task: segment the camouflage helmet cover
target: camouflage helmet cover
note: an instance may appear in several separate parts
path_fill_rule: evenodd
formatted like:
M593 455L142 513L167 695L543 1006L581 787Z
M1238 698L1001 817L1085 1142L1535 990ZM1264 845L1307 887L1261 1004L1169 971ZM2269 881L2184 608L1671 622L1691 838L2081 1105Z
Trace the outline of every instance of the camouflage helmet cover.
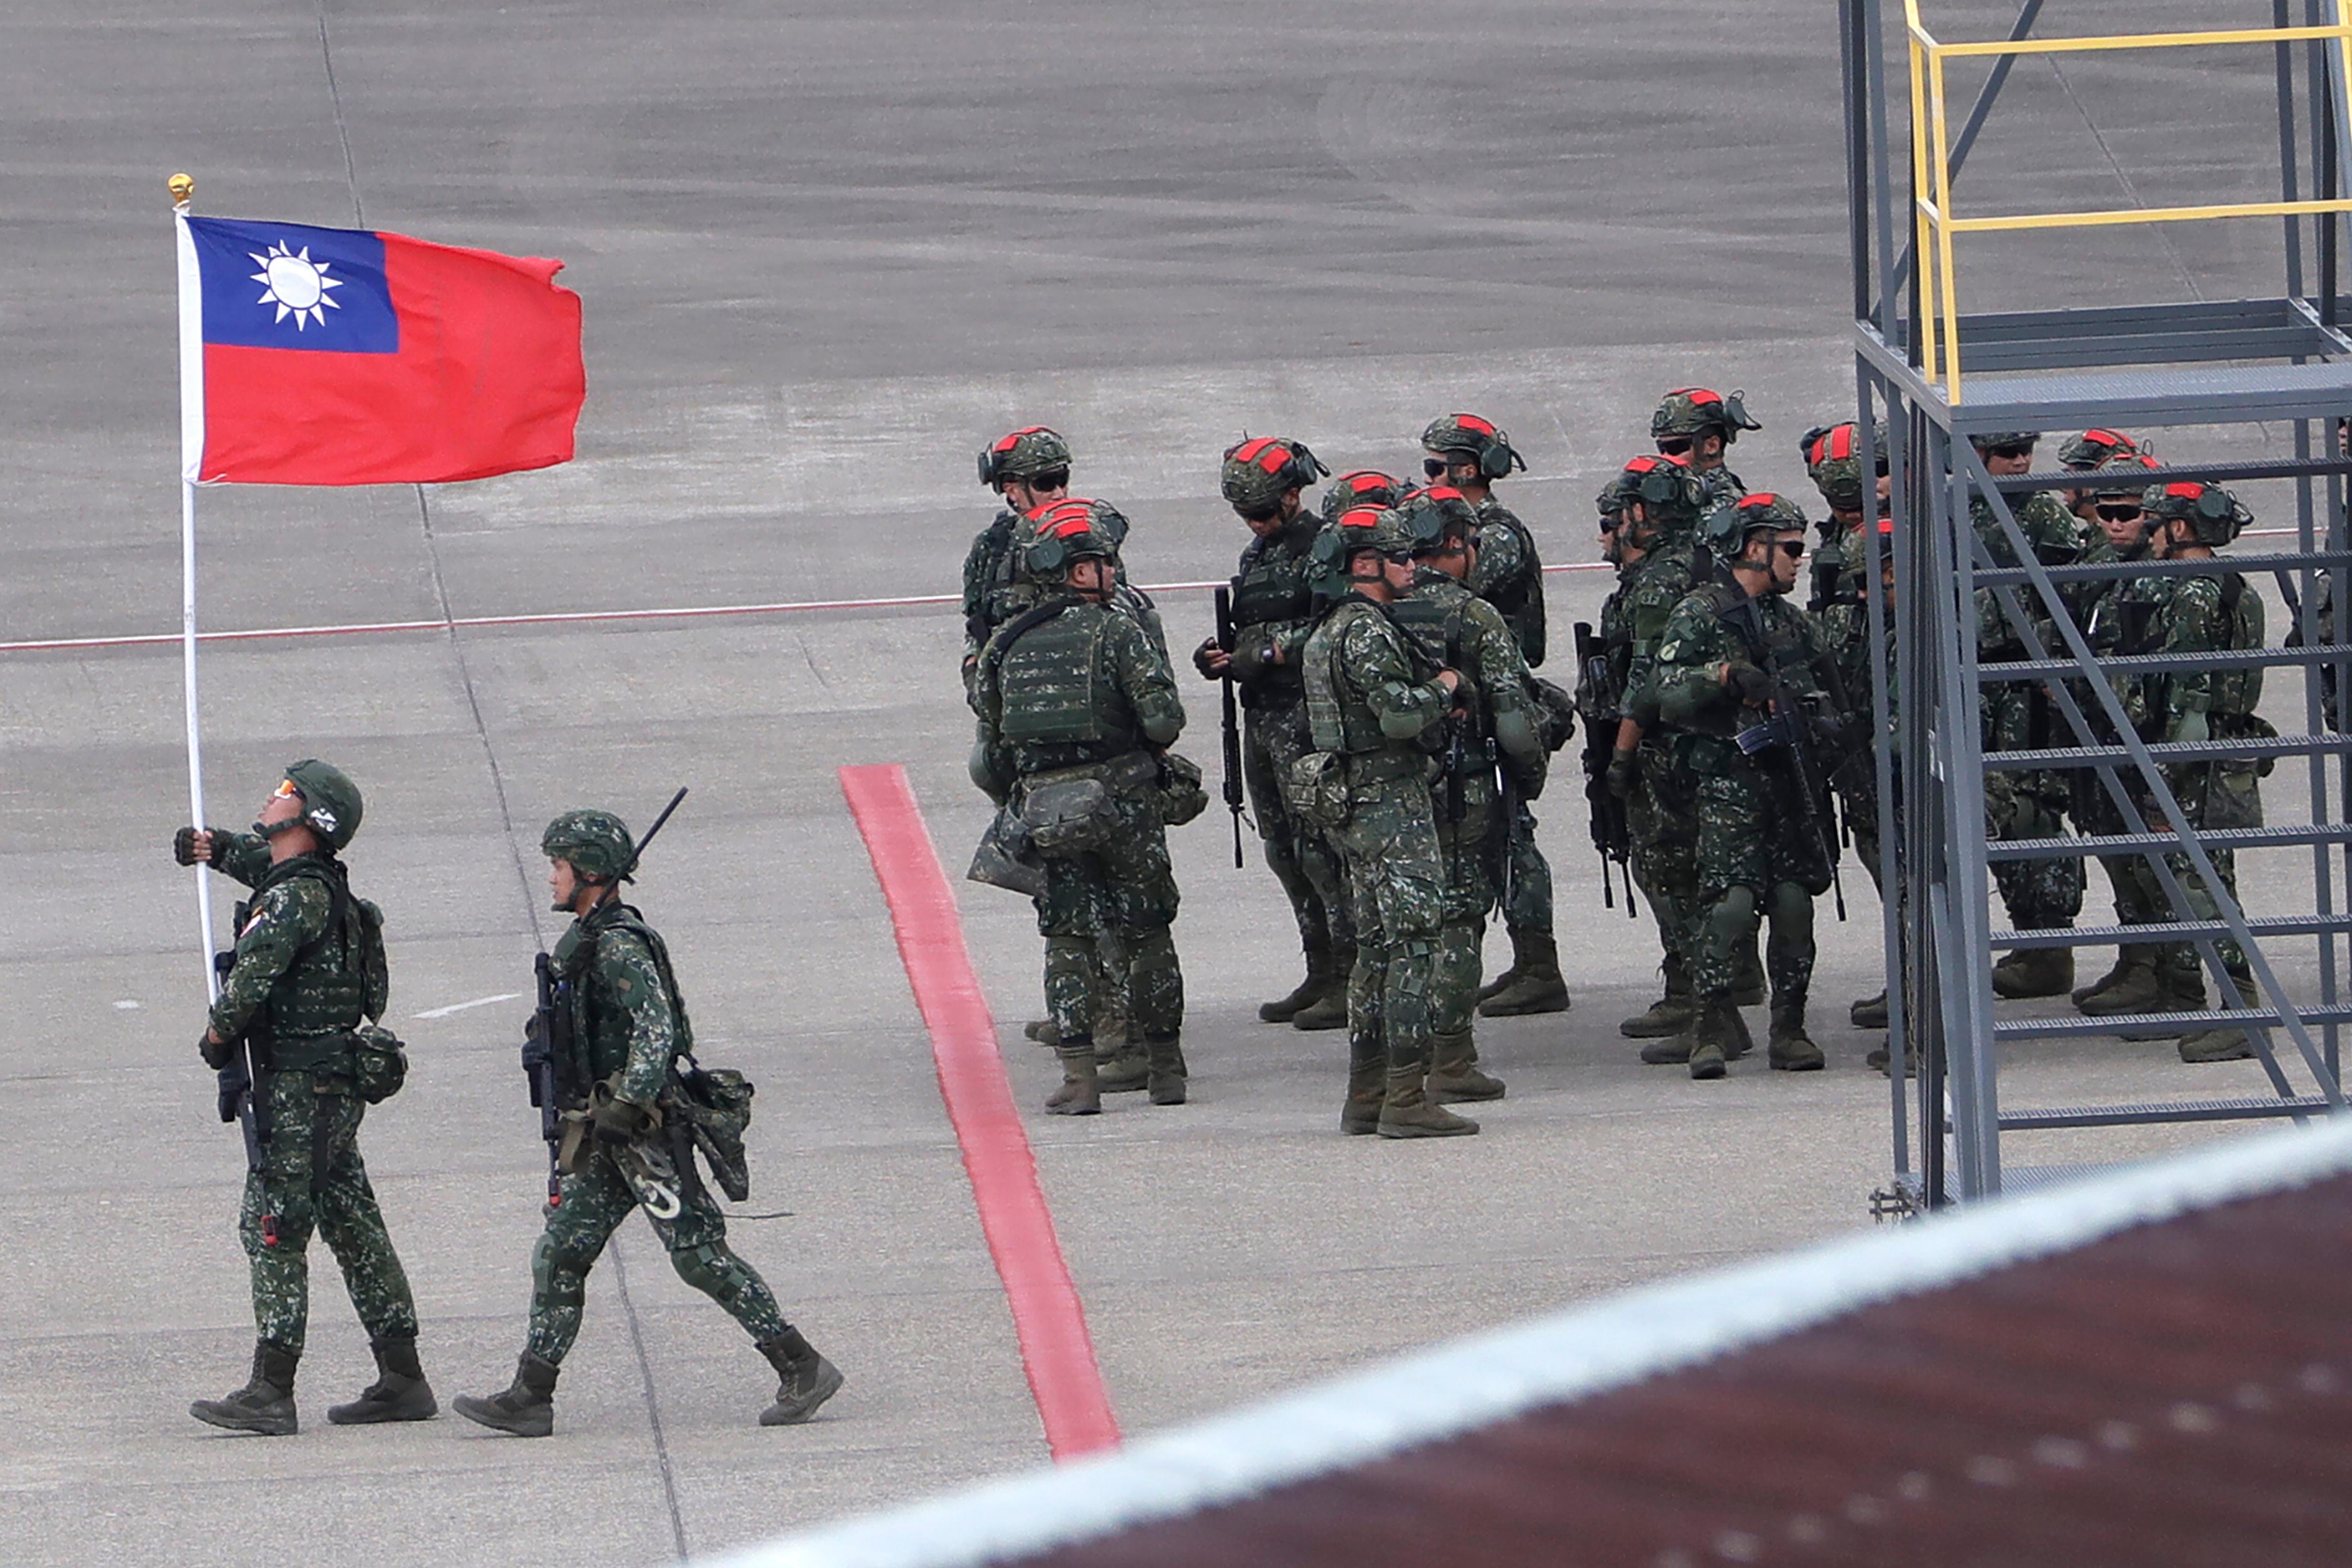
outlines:
M1800 442L1800 450L1816 487L1832 508L1848 512L1863 510L1864 488L1862 482L1860 442L1855 423L1812 427ZM1873 435L1874 470L1878 475L1887 472L1887 432L1884 422L1874 422Z
M1691 471L1686 458L1678 455L1641 454L1631 459L1621 472L1617 482L1628 503L1640 501L1649 525L1675 531L1696 526L1706 502L1705 484Z
M1067 443L1057 432L1043 426L1013 430L982 451L978 462L981 483L996 489L1007 479L1027 479L1058 470L1066 473L1072 459Z
M1720 559L1729 561L1741 553L1748 538L1759 533L1802 532L1809 525L1802 509L1795 502L1770 491L1753 492L1707 516L1704 525L1706 541Z
M315 759L305 759L286 767L281 792L289 788L301 799L304 808L299 820L316 835L330 851L339 851L349 844L361 825L364 801L356 784L340 768Z
M2117 459L2138 456L2144 448L2128 435L2107 428L2093 428L2068 438L2059 448L2057 458L2063 468L2080 470L2095 469L2113 465Z
M2032 447L2042 439L2042 433L2035 430L2020 430L1972 433L1968 439L1979 454L1991 450L2008 447Z
M1236 509L1255 509L1275 505L1283 494L1293 489L1305 489L1330 472L1301 442L1261 437L1241 441L1223 453L1221 487L1224 499Z
M593 880L626 879L635 862L635 846L629 829L617 815L598 809L575 809L562 813L551 821L541 836L541 851L547 858L566 860L579 876Z
M1334 521L1355 507L1381 508L1393 506L1403 498L1404 487L1394 478L1379 470L1360 469L1341 474L1325 489L1319 508L1326 521Z
M1474 414L1457 413L1438 417L1425 427L1421 440L1424 448L1434 454L1466 453L1476 459L1482 478L1491 480L1505 478L1515 469L1525 470L1526 462L1512 445L1507 435L1489 420Z
M1034 510L1028 517L1035 526L1035 535L1025 550L1024 560L1028 571L1036 577L1058 577L1079 559L1114 557L1128 531L1125 518L1107 502L1080 498L1069 498Z
M1384 554L1407 554L1414 548L1412 531L1402 514L1394 508L1358 507L1343 514L1337 522L1318 534L1313 552L1318 565L1343 573L1349 562L1356 555L1369 551Z
M2195 481L2149 485L2142 495L2142 509L2150 518L2160 521L2185 521L2190 523L2197 542L2209 546L2222 546L2233 541L2252 518L2231 492L2219 486Z
M1429 553L1441 550L1448 537L1475 538L1479 526L1478 513L1460 490L1449 486L1433 486L1411 491L1394 510L1410 531L1415 553Z
M1652 437L1693 437L1710 429L1719 432L1727 446L1736 441L1738 432L1762 428L1744 408L1744 391L1736 389L1727 396L1706 387L1682 387L1668 392L1654 412L1650 426Z

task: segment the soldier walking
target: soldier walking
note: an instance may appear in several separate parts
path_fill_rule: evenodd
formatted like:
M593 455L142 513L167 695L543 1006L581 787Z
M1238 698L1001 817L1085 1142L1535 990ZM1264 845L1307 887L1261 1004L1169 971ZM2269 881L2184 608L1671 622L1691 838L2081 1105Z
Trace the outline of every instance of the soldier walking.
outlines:
M222 1120L247 1120L248 1166L238 1229L248 1259L257 1336L249 1383L222 1399L195 1401L190 1414L213 1426L272 1436L296 1433L295 1372L306 1341L309 1243L315 1228L335 1258L374 1355L380 1376L355 1401L329 1409L332 1424L426 1420L438 1409L417 1360L415 1305L358 1150L363 1070L377 1099L389 1092L362 1057L362 1020L380 1018L389 1001L380 910L352 894L341 855L360 827L362 794L341 770L314 759L290 764L248 834L191 826L174 837L180 864L209 863L255 891L235 912L236 954L212 1008L199 1053L222 1078Z
M1431 670L1389 607L1412 585L1412 535L1399 512L1360 508L1339 519L1338 552L1349 574L1349 593L1310 635L1305 654L1307 692L1316 753L1300 763L1301 793L1339 834L1354 901L1358 954L1349 990L1349 1079L1340 1122L1343 1131L1399 1139L1476 1133L1478 1124L1431 1100L1425 1086L1433 1051L1432 991L1438 941L1444 926L1445 877L1428 781L1434 771L1432 746L1462 679L1452 669Z
M1493 483L1527 466L1505 432L1476 414L1453 414L1433 421L1423 433L1428 484L1456 489L1477 513L1481 541L1478 563L1467 586L1498 611L1514 634L1527 667L1540 668L1546 655L1546 619L1540 560L1531 531L1493 494ZM1515 955L1509 967L1480 990L1479 1012L1487 1017L1566 1011L1571 1001L1558 966L1550 869L1535 837L1536 822L1526 798L1516 795L1508 805L1503 909Z
M1171 927L1179 907L1160 808L1164 752L1183 729L1184 715L1164 650L1134 616L1116 608L1116 543L1124 523L1108 504L1072 497L1038 514L1024 566L1049 595L1001 627L982 654L975 677L978 736L971 761L972 779L996 802L1020 812L1044 860L1047 888L1037 902L1040 931L1046 942L1045 985L1066 1080L1046 1103L1054 1113L1079 1115L1100 1111L1091 991L1098 969L1124 978L1131 1028L1141 1035L1148 1091L1154 1105L1182 1104L1187 1096L1187 1068L1181 1047L1183 986Z
M743 1326L780 1379L776 1400L758 1418L763 1426L803 1423L842 1386L843 1375L785 1321L767 1283L728 1246L724 1215L666 1128L682 1115L677 1061L691 1055L693 1032L666 943L637 910L617 897L636 860L635 841L622 818L602 810L573 810L555 817L541 835L553 910L574 918L552 952L552 965L583 1078L594 1085L586 1109L573 1110L560 1164L560 1183L531 1258L532 1288L525 1347L510 1387L494 1395L457 1397L456 1411L477 1423L520 1436L547 1436L552 1432L552 1398L561 1367L582 1325L587 1276L622 1220L641 1205L681 1279L712 1298Z

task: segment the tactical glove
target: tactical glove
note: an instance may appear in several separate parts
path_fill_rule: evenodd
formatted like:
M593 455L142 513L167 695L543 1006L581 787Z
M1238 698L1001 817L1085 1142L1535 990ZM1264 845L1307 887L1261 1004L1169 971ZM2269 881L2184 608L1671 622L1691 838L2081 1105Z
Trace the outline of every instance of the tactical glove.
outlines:
M198 863L195 852L195 841L199 833L205 830L193 826L184 826L176 831L173 839L173 855L179 866L189 867Z
M219 1119L225 1124L234 1122L238 1119L239 1102L250 1088L250 1079L240 1065L219 1068L216 1073L217 1091L216 1108Z
M1636 778L1638 750L1631 748L1621 748L1612 752L1612 759L1604 775L1610 794L1622 801L1630 797Z
M1198 671L1204 679L1223 679L1223 672L1212 664L1211 656L1223 651L1219 643L1213 637L1203 641L1193 652L1193 661Z
M651 1120L644 1109L627 1100L614 1099L596 1105L593 1114L593 1135L597 1142L610 1144L624 1144L634 1142L646 1129Z
M1726 664L1725 684L1727 689L1734 693L1742 705L1761 707L1769 700L1771 685L1769 676L1753 665L1741 661L1732 661Z
M234 1043L217 1041L211 1030L207 1030L200 1038L199 1047L200 1057L207 1067L218 1071L227 1067L234 1053Z
M2166 739L2172 742L2205 742L2210 739L2210 724L2207 713L2202 710L2187 710L2177 715L2169 727Z

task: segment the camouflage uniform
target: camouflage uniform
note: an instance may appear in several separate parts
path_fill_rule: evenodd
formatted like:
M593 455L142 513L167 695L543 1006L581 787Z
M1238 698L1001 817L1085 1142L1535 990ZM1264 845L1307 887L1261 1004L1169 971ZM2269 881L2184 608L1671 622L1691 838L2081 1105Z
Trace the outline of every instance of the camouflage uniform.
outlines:
M1496 767L1510 769L1516 800L1541 788L1549 756L1537 736L1538 716L1518 641L1494 605L1442 569L1421 566L1410 595L1391 606L1394 619L1414 637L1428 664L1458 671L1466 695L1453 719L1444 773L1434 784L1435 827L1446 892L1432 979L1433 1090L1452 1098L1496 1098L1503 1086L1474 1071L1473 1015L1482 972L1486 923L1497 900L1496 863L1507 850ZM1472 1082L1471 1093L1438 1082Z
M789 1327L762 1277L729 1248L723 1213L697 1177L690 1151L679 1161L657 1136L618 1146L600 1139L581 1143L533 1251L526 1352L551 1365L561 1365L581 1326L586 1278L614 1231L640 1203L681 1279L712 1298L761 1345L779 1339ZM661 1105L672 1088L677 1058L691 1051L693 1032L664 942L631 906L609 900L577 920L557 944L553 957L586 1078L610 1087L612 1099L645 1109ZM667 1219L656 1211L669 1206L657 1184L677 1195L679 1212Z
M1686 530L1656 537L1642 559L1623 572L1614 602L1625 628L1622 685L1624 713L1643 727L1636 785L1627 798L1632 870L1657 921L1668 1002L1690 996L1691 925L1698 911L1696 850L1696 799L1673 764L1670 737L1661 728L1653 676L1674 608L1695 588L1696 541Z
M257 1028L269 1038L271 1132L262 1173L247 1173L238 1231L249 1260L257 1337L299 1356L304 1346L308 1303L307 1247L315 1228L337 1259L354 1308L373 1340L414 1340L417 1331L413 1298L355 1142L365 1108L354 1087L351 1040L363 1016L381 1016L386 996L369 995L358 934L338 918L357 913L341 861L311 853L271 865L268 841L255 834L214 831L214 864L257 892L236 910L236 959L210 1013L210 1028L219 1038L234 1040Z
M1307 644L1305 675L1313 735L1318 752L1334 757L1345 796L1345 821L1339 829L1354 900L1359 948L1349 992L1349 1087L1341 1123L1346 1131L1409 1136L1416 1123L1456 1121L1426 1103L1425 1080L1433 1042L1432 996L1437 944L1446 923L1447 881L1429 784L1435 764L1427 744L1449 707L1449 699L1386 606L1352 593L1316 629Z
M1513 634L1527 668L1540 667L1546 655L1546 615L1540 561L1532 534L1525 523L1490 494L1478 504L1478 557L1469 582L1471 591L1497 609ZM1551 872L1536 839L1536 822L1525 794L1515 791L1507 822L1506 926L1515 932L1552 933L1555 919Z
M1002 628L982 654L975 684L980 753L989 775L1017 807L1042 785L1094 779L1107 790L1118 826L1099 848L1045 858L1046 888L1037 901L1039 931L1046 940L1045 986L1068 1082L1095 1086L1091 978L1099 969L1123 976L1132 1026L1141 1033L1153 1078L1180 1087L1184 1072L1179 1042L1183 1011L1182 980L1170 927L1179 906L1160 812L1160 752L1181 733L1184 716L1164 652L1133 616L1111 605L1090 603L1062 587L1055 596Z
M1744 498L1749 492L1740 477L1720 462L1711 468L1694 470L1705 491L1706 510L1711 511Z

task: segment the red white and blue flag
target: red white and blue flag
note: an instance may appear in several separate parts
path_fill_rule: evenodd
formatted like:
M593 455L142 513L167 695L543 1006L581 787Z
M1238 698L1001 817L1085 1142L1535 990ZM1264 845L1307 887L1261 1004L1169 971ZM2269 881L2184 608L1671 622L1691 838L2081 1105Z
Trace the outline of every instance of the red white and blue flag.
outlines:
M567 462L585 391L580 298L552 282L562 262L435 245L391 233L181 216L179 226L184 474L188 481L325 485L455 481Z

